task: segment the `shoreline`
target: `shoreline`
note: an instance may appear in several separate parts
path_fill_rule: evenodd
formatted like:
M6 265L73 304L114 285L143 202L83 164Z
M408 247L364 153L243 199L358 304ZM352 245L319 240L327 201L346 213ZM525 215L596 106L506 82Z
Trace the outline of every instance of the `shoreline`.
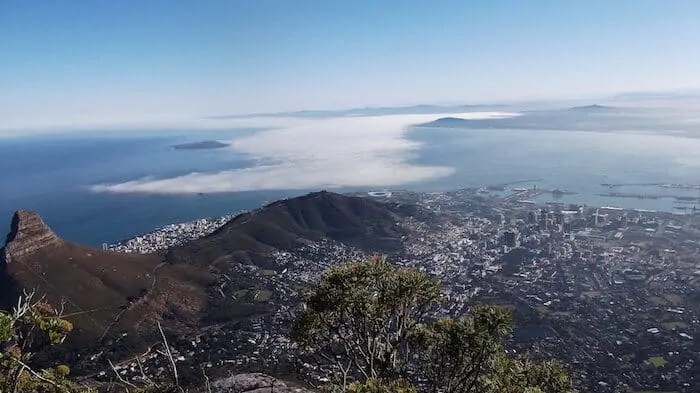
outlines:
M208 217L182 222L176 222L159 227L149 232L108 244L103 242L103 249L117 252L138 253L154 253L192 241L202 238L214 232L239 215L253 210L241 210L218 217ZM384 189L342 193L346 195L360 196L376 200L391 200L403 192L422 194L444 194L467 190L474 193L475 198L479 196L494 198L502 203L517 204L529 204L532 208L539 207L575 205L590 209L596 209L620 212L628 212L670 215L687 215L688 213L640 208L623 207L611 205L596 205L548 201L539 201L523 200L518 197L524 194L532 193L532 189L523 190L518 188L493 192L488 191L488 186L481 187L457 188L440 192L432 192ZM555 194L556 189L552 190L544 189L540 190L534 189L540 192L535 197L549 193ZM516 181L505 184L516 185L531 181ZM576 195L577 193L569 191L564 191L564 195ZM498 194L504 191L514 191L505 195ZM694 215L696 210L692 208L687 208L692 210ZM176 232L180 237L172 235ZM266 200L261 206L267 204Z

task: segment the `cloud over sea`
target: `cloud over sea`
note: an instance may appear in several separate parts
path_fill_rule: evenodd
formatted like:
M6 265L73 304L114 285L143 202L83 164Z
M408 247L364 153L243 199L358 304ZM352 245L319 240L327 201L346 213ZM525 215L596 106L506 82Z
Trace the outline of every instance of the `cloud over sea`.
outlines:
M252 158L253 166L213 172L191 173L179 176L163 178L151 177L135 179L119 183L96 184L89 187L92 192L108 193L181 194L234 192L268 190L283 190L349 187L388 187L421 182L448 176L454 172L453 168L442 166L426 166L410 163L413 154L421 147L420 143L407 139L405 135L407 128L413 125L434 120L444 116L437 114L424 115L399 115L364 117L342 117L318 119L290 119L286 124L280 125L280 119L249 119L250 125L237 122L239 126L270 126L276 128L229 141L230 146L218 152L222 154L244 155ZM493 118L511 116L515 114L496 112L475 112L448 115L463 118Z

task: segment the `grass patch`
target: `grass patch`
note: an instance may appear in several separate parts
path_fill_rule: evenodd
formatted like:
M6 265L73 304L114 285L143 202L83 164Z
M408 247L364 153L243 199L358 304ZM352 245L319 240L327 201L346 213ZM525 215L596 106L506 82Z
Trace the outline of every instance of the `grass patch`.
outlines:
M272 291L266 290L259 290L255 292L255 294L252 300L259 302L263 302L267 301L271 299L273 294Z
M669 330L685 329L689 326L686 323L682 322L664 322L660 324L663 328Z
M264 276L273 276L277 274L275 270L267 269L262 269L261 271L260 269L260 274Z
M655 367L657 368L662 367L667 364L667 362L664 357L660 356L653 356L655 357L650 357L647 361Z
M247 289L242 289L234 292L233 295L235 299L241 299L245 297L248 294L249 290Z
M536 309L538 312L539 313L545 315L549 314L552 312L548 307L544 306L537 306Z
M676 306L680 305L682 303L682 299L681 296L674 294L664 294L663 296L671 305Z
M581 297L586 298L597 298L601 296L601 292L599 291L584 291L586 292L582 292Z

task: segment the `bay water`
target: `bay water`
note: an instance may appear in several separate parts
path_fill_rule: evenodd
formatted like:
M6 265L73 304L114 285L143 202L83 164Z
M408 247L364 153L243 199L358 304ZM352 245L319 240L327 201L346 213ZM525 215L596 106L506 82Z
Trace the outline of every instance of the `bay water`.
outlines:
M98 134L82 134L6 139L0 140L0 232L8 233L12 213L18 209L36 210L60 236L83 244L98 246L138 235L170 223L186 221L202 217L215 217L240 210L259 207L263 202L304 194L308 189L272 190L202 194L120 194L91 192L90 185L124 182L147 177L166 178L196 172L204 173L256 166L255 157L248 157L231 149L191 150L173 150L173 144L211 139L224 140L243 138L261 130L253 129L234 129L224 131L190 132L179 130ZM405 135L408 140L419 143L419 148L408 152L405 159L412 164L451 167L454 174L418 183L386 186L425 191L436 191L539 179L512 186L521 187L559 188L577 193L557 198L550 193L537 198L538 203L548 201L671 211L678 205L673 198L646 199L605 197L598 194L612 191L655 195L698 196L698 190L629 185L611 189L601 184L684 183L700 184L700 139L662 135L540 130L482 130L435 128L410 128Z

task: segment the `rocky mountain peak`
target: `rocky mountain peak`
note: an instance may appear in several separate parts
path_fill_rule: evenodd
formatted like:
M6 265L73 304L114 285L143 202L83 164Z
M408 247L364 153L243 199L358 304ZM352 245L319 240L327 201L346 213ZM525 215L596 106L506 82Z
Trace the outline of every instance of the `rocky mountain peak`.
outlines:
M21 260L30 256L40 250L60 245L62 241L43 221L39 215L35 212L26 210L19 210L13 215L10 232L7 236L3 255L6 262L10 263L15 260Z

